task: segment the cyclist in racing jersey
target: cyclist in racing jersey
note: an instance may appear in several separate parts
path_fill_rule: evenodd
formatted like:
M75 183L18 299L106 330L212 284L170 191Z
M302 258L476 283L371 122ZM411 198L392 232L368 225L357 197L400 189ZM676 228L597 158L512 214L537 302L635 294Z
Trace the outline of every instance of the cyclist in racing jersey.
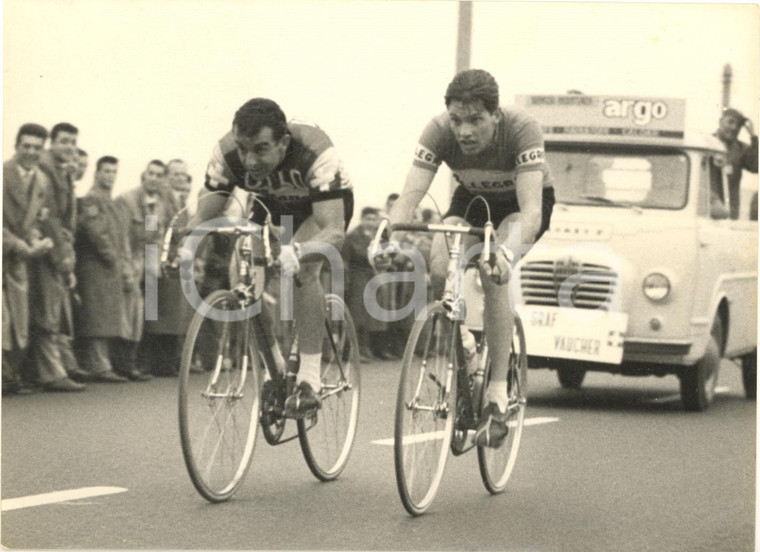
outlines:
M534 118L521 109L499 106L498 83L488 72L476 69L459 72L448 86L445 97L446 111L430 121L423 131L402 193L390 212L391 224L413 221L414 210L429 188L441 162L448 164L457 183L448 211L444 216L444 223L464 223L481 228L488 221L488 211L482 200L470 201L479 194L487 201L497 238L495 264L481 263L480 268L485 296L484 324L493 363L492 377L486 391L486 413L475 435L475 442L480 446L498 447L507 434L507 396L506 377L514 318L510 303L507 283L518 254L523 256L548 227L554 201L551 175L544 161L544 144L540 127ZM433 291L437 298L442 294L448 259L444 235L436 234L432 248L430 267ZM466 248L475 245L477 238L468 237ZM388 261L383 253L378 260L381 266ZM399 235L391 235L391 248Z
M279 226L292 217L293 241L282 246L279 258L284 274L298 274L298 284L293 288L293 312L296 320L300 354L300 364L294 393L285 400L286 414L298 417L320 406L322 335L325 299L319 276L324 257L319 252L333 246L339 253L353 210L353 192L349 178L329 137L317 126L300 121L288 121L280 107L271 99L255 98L242 105L235 114L231 130L220 139L214 149L206 172L205 187L210 192L223 191L227 194L206 194L188 225L190 229L205 221L222 215L230 196L236 188L255 193L272 214L272 222ZM252 219L261 225L265 220L266 211L254 201ZM284 360L278 347L273 348L278 367L284 368Z

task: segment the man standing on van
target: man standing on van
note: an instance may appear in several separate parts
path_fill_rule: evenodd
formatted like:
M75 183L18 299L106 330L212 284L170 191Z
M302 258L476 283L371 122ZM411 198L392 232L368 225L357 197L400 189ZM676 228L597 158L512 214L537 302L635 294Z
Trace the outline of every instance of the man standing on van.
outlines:
M731 219L738 219L740 210L740 184L743 169L758 174L758 138L755 133L753 123L739 111L733 108L725 108L719 122L719 127L715 134L724 144L727 150L728 184ZM750 145L738 140L738 136L742 128L745 128L750 136Z

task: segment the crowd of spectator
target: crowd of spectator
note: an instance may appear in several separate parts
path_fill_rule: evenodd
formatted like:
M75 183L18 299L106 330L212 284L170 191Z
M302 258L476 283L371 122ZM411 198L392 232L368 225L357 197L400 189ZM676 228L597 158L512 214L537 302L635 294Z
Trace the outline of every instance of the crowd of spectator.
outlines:
M77 145L79 130L65 121L50 129L28 122L17 131L14 156L3 164L3 341L2 374L3 395L41 392L80 392L91 382L121 383L177 376L184 336L194 311L182 294L180 280L163 276L155 256L146 259L146 245L160 249L167 226L183 215L191 189L191 178L182 159L148 161L138 186L114 198L113 193L119 170L119 158L108 154L96 160L92 186L82 197L75 197L75 183L83 178L89 163L88 153ZM397 321L369 314L363 300L363 289L373 274L365 253L383 214L382 208L365 207L357 226L347 234L344 248L346 301L356 320L363 362L398 359L402 355L412 318ZM206 255L196 259L195 280L202 296L228 283L227 276L229 246L211 243ZM408 281L381 286L377 302L389 312L409 303L410 290ZM438 215L427 209L420 213L420 220L432 221ZM421 236L416 244L422 252L430 249ZM384 206L386 213L398 195L391 194Z
M146 259L146 244L161 244L165 229L186 204L191 184L186 164L177 158L166 163L156 159L149 161L141 177L140 185L115 198L112 193L119 169L119 158L107 155L97 159L92 186L84 196L77 198L74 193L75 182L83 178L89 161L87 152L77 147L78 129L70 123L58 123L48 132L43 126L28 122L17 131L14 156L3 166L3 320L2 394L28 394L41 390L55 392L76 392L85 390L88 382L121 383L177 375L182 341L192 310L181 298L180 281L162 276L154 259ZM158 286L148 286L147 292L157 295L146 299L146 279L153 277Z
M368 283L375 275L367 256L367 249L376 234L380 222L398 197L395 193L388 196L384 209L369 207L362 208L358 225L347 233L343 248L345 275L345 300L354 320L358 335L361 359L364 363L379 360L396 360L402 356L413 320L413 313L400 320L393 319L392 313L409 305L413 290L413 283L409 281L396 281L380 285L377 294L377 303L383 311L370 313L364 301L364 293ZM428 264L432 239L429 233L408 233L404 241L416 248ZM440 214L431 209L422 209L414 215L419 222L428 223L440 222ZM412 270L410 257L399 255L394 261L394 271Z

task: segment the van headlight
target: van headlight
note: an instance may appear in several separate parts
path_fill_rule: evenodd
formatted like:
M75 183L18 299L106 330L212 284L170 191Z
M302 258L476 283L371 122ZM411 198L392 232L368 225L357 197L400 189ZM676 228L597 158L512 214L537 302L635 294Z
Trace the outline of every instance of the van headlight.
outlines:
M668 297L671 289L671 285L669 280L663 273L652 273L645 278L643 284L643 291L647 298L653 301L661 301Z

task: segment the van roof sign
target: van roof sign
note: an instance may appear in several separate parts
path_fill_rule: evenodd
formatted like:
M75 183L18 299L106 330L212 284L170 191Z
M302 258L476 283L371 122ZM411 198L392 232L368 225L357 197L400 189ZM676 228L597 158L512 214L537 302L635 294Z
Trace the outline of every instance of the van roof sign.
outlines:
M570 95L520 95L516 97L516 102L527 110L539 121L546 136L555 135L580 135L646 137L680 139L684 137L685 117L685 99L655 98L628 96L592 96L572 94Z

